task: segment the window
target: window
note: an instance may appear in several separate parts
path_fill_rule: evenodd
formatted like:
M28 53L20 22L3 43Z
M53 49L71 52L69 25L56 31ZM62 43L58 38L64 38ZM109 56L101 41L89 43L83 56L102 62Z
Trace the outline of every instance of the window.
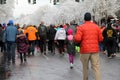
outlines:
M79 2L79 0L74 0L77 2Z
M0 4L6 4L6 0L0 0Z

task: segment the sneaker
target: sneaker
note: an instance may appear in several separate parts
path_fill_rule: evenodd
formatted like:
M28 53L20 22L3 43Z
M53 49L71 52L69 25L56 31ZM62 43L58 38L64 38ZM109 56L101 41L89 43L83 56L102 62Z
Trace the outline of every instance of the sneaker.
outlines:
M116 56L115 52L113 55L112 53L112 57L115 57Z
M107 51L106 50L102 52L105 53L103 54L107 55Z
M12 64L15 65L15 61L12 61Z
M47 55L43 53L42 55L45 57Z
M61 55L60 53L60 57L63 57L64 56L63 52Z
M43 54L46 55L46 53Z
M110 57L112 56L108 57L110 59L113 57Z
M73 63L70 64L70 69L73 69Z

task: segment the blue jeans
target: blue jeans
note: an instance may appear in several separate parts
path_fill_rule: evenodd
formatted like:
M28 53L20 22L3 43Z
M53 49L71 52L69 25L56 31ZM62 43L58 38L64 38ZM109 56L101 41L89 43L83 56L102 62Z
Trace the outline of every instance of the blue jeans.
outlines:
M8 60L9 62L12 58L12 62L15 62L15 53L16 43L14 42L7 41L7 54Z

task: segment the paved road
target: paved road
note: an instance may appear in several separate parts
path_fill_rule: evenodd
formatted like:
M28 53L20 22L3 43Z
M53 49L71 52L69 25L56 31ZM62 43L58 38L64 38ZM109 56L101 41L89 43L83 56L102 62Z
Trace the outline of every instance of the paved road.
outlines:
M17 61L15 65L11 65L12 70L11 75L8 80L82 80L82 65L79 59L79 54L77 54L75 58L74 69L71 70L69 67L70 66L68 58L68 55L66 54L62 57L60 57L58 53L53 56L49 54L47 54L47 57L43 57L41 54L40 56L38 52L34 57L31 57L27 58L28 60L27 64L21 65L20 66L19 59L17 59ZM120 57L119 54L116 58L112 59L108 59L105 54L100 54L101 68L102 76L102 80L120 80ZM94 80L93 77L91 67L90 69L90 74L89 78L91 78L88 80Z

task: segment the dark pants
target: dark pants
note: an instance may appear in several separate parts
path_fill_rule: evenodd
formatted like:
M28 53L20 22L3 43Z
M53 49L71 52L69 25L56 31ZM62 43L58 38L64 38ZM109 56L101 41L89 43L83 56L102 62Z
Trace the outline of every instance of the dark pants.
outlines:
M4 42L0 41L1 52L3 52L4 48L3 47L3 43Z
M29 41L29 46L28 50L28 54L29 56L32 51L32 55L34 55L35 45L35 40L31 41Z
M10 61L12 59L13 64L15 61L15 53L16 43L14 42L9 42L8 40L7 45L7 51L8 61Z
M42 53L46 54L46 39L40 39L39 42L39 44L41 52Z
M113 54L115 53L115 41L113 40L107 40L106 44L107 54L108 52L108 57L109 57Z
M62 54L62 52L66 51L64 49L64 40L58 40L58 45L59 53Z
M48 43L48 50L52 52L50 53L55 53L55 47L54 40L49 40Z
M26 62L26 53L20 53L20 58L22 64L23 60Z

